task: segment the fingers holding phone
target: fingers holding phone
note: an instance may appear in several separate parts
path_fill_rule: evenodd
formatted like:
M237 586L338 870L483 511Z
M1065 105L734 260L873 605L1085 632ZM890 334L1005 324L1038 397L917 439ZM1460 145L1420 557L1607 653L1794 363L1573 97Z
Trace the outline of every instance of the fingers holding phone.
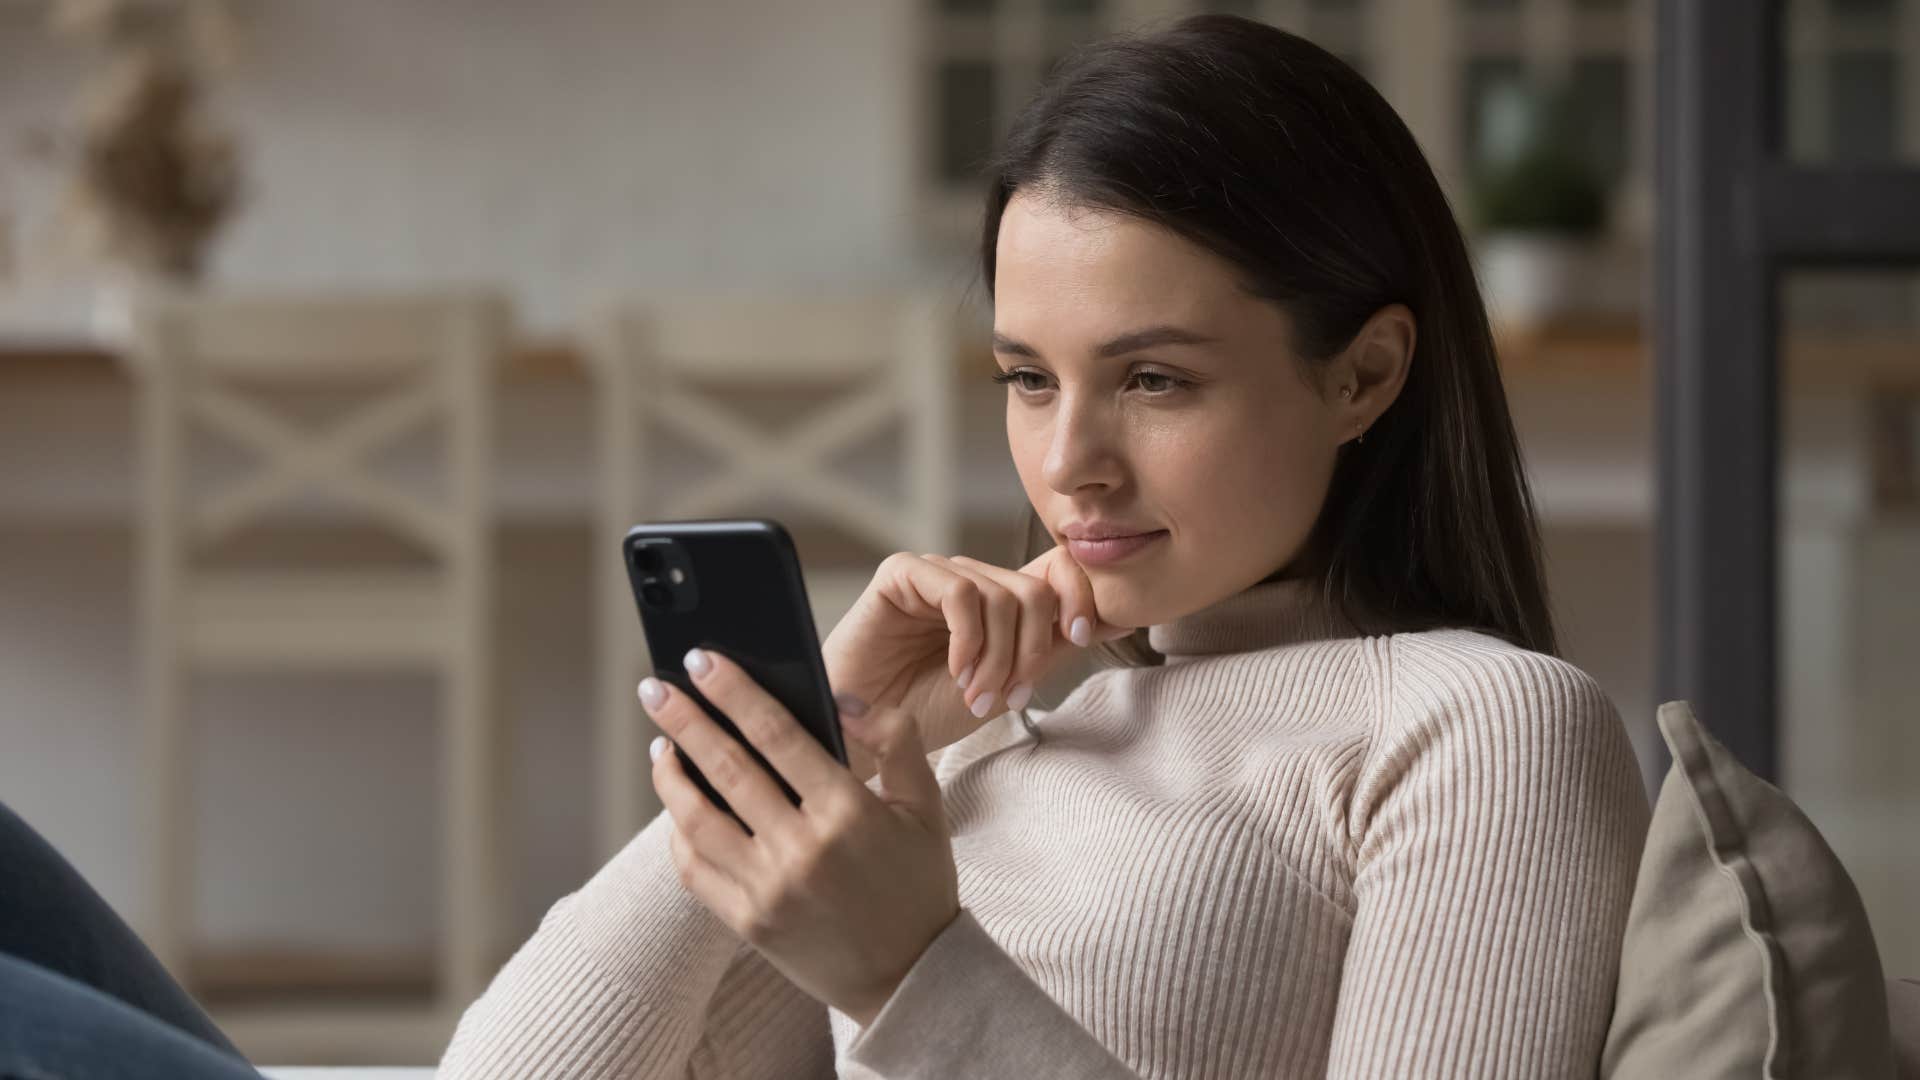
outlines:
M791 823L793 810L807 808L786 798L775 777L804 798L808 792L825 792L844 780L845 770L795 718L783 704L758 684L737 662L718 651L693 648L682 663L694 686L729 720L738 737L723 730L689 695L650 675L638 687L640 700L658 726L686 753L751 833L779 832Z

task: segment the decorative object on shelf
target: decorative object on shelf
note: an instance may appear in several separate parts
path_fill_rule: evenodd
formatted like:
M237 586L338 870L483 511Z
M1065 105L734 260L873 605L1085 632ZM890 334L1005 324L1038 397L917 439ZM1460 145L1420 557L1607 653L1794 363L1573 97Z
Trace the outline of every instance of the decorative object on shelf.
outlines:
M48 25L54 36L79 41L104 51L104 60L85 88L73 129L60 134L49 151L66 170L57 224L63 246L99 269L101 278L94 316L95 330L107 338L122 339L130 294L144 288L189 286L202 278L213 239L239 203L242 185L238 142L206 120L201 105L204 86L238 57L239 33L227 0L53 0Z
M1607 195L1599 171L1579 145L1579 116L1565 91L1544 91L1523 82L1496 87L1483 102L1481 163L1472 177L1471 196L1479 231L1476 245L1485 297L1497 321L1530 326L1576 315L1618 315L1637 308L1636 261L1607 244Z

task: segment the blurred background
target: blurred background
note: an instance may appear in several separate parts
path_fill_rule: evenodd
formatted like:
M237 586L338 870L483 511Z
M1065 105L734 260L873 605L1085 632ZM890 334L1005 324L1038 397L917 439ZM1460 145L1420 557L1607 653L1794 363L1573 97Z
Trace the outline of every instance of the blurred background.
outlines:
M1665 766L1656 731L1660 447L1655 368L1656 16L1652 0L742 0L515 3L502 0L0 0L0 798L44 832L148 939L256 1061L430 1063L486 977L653 811L632 687L644 657L614 546L623 525L647 517L775 514L793 529L826 627L888 550L950 550L1012 563L1026 506L1008 458L974 267L981 159L1043 73L1077 42L1196 11L1234 11L1304 33L1357 66L1407 119L1470 229L1540 507L1567 656L1599 678L1626 719L1652 786ZM1811 813L1860 884L1890 973L1920 973L1920 675L1920 272L1913 263L1829 255L1779 275L1771 487L1775 669L1734 673L1778 688L1762 766ZM1780 76L1767 86L1784 159L1807 168L1871 171L1920 164L1920 0L1797 0L1769 8ZM1082 673L1065 671L1040 696L1048 706Z

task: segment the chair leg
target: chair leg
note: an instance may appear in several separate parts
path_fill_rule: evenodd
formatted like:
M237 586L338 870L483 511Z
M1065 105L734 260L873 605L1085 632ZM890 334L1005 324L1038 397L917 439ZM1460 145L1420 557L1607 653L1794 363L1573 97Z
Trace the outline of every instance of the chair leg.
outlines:
M643 471L644 419L636 401L635 373L626 363L625 323L617 320L601 326L594 336L602 362L597 367L598 516L592 545L597 623L596 644L596 839L600 861L614 857L662 807L652 787L644 746L659 731L638 707L634 689L644 667L644 649L630 585L618 546L622 535L638 519L635 496Z
M152 372L138 406L139 467L142 493L135 568L138 639L139 793L135 801L142 811L136 829L143 837L149 895L142 933L150 949L178 982L188 984L195 859L191 727L188 714L188 684L178 600L185 565L175 503L184 486L180 390L172 370L162 365Z
M480 996L491 976L491 948L499 910L498 896L501 886L498 820L506 797L501 783L495 706L485 664L463 662L447 681L442 718L444 737L444 780L442 893L445 923L440 972L441 1004L458 1009Z
M176 980L188 984L192 915L195 899L195 821L184 671L159 647L152 648L142 676L142 824L150 905L140 934L158 959Z

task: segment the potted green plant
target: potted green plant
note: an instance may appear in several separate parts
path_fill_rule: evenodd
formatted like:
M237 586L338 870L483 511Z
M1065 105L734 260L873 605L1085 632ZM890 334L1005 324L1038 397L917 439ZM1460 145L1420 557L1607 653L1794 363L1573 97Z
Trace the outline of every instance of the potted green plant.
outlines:
M1610 273L1604 242L1607 228L1608 202L1604 181L1580 145L1578 114L1564 92L1543 92L1517 82L1495 89L1483 102L1480 162L1472 177L1471 198L1479 231L1476 244L1484 292L1497 320L1513 323L1538 323L1606 304Z

